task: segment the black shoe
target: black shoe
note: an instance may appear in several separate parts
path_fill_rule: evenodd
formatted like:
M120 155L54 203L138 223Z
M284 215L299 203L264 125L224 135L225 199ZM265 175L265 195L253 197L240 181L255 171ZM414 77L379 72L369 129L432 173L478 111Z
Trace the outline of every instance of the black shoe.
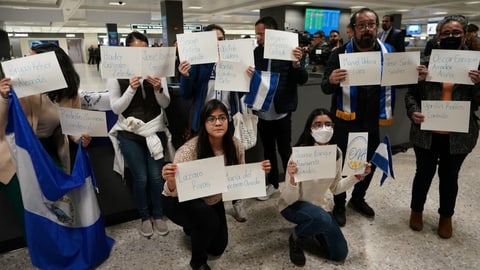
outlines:
M289 240L289 252L290 258L293 264L300 267L305 265L306 261L306 260L303 249L299 240L295 241L293 238L293 235L290 235Z
M345 226L346 222L346 217L345 213L346 211L345 206L342 205L342 206L335 205L333 209L332 214L334 218L340 227L341 227Z
M374 217L375 215L375 213L373 209L366 203L364 199L358 200L360 201L355 201L351 199L348 204L348 206L352 208L363 215L369 217Z
M198 267L193 267L195 266L190 265L192 268L192 270L211 270L211 269L207 263L205 263Z

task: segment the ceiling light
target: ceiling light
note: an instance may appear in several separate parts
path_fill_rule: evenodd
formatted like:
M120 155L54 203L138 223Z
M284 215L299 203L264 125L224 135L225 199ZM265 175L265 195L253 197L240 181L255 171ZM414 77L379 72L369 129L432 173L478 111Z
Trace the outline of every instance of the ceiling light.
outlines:
M28 33L16 33L15 32L14 37L28 37Z
M432 14L437 15L441 15L448 14L448 12L442 11L438 11L440 12L435 12Z
M465 2L466 6L467 5L479 4L480 2L480 1L471 1L469 2Z
M366 7L364 6L351 6L350 9L360 9Z
M191 6L187 8L191 9L202 9L202 7L200 6Z
M406 9L400 9L396 11L400 12L407 12L410 10Z
M311 4L311 2L301 1L299 1L297 2L292 3L295 5L306 5Z
M122 1L117 1L119 2L109 2L109 5L114 6L122 6L126 5L126 3Z
M254 9L252 10L250 11L252 12L260 12L260 9Z
M66 34L66 37L69 38L75 37L75 34Z

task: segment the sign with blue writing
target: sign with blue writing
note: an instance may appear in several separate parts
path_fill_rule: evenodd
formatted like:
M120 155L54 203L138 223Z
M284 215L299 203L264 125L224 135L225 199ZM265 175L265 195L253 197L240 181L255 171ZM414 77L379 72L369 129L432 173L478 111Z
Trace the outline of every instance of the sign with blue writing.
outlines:
M391 53L383 54L384 59L383 64L383 68L381 82L381 86L401 85L410 84L416 84L418 81L418 72L416 68L420 65L420 51L413 51L411 52L405 52Z
M180 61L188 61L191 65L207 63L214 63L218 61L218 42L217 38L216 31L209 31L205 32L198 32L192 33L176 34L177 38L178 52Z
M220 61L216 64L216 68L215 89L217 90L228 91L249 92L250 84L251 79L246 72L248 67L242 62Z
M61 127L63 134L70 135L79 136L82 134L87 134L93 137L107 137L108 135L106 117L106 112L84 110L71 108L59 107L58 109L60 120Z
M227 180L224 162L224 155L210 158L201 159L177 164L176 185L178 194L179 202L187 201L194 199L222 193L227 191Z
M100 69L102 78L115 78L119 79L124 78L130 78L134 76L140 76L144 77L148 76L165 77L169 77L174 76L175 64L175 47L154 47L150 48L146 47L129 47L107 46L101 46L101 58Z
M368 139L368 132L350 132L348 138L348 142L347 149L345 155L343 168L342 172L342 176L348 176L364 172L363 171L367 161Z
M299 182L318 179L331 179L335 178L336 172L336 163L337 145L324 145L320 146L316 145L317 146L295 147L292 148L292 155L291 159L297 164L298 171L295 175L295 182Z
M12 79L12 85L16 93L19 98L65 88L68 87L56 57L55 52L48 52L6 61L1 63L5 77L8 77Z
M433 49L430 57L428 69L428 74L425 81L444 82L473 85L474 84L468 74L469 70L477 70L480 60L480 51L464 50L445 50Z
M470 101L421 101L422 113L424 116L424 122L421 123L421 129L424 130L443 131L467 133L469 129L470 109Z
M266 29L265 31L264 54L264 58L269 59L274 59L292 61L298 61L293 54L294 49L299 46L298 42L299 38L297 33L275 30L270 29Z
M265 184L265 173L262 168L261 161L257 163L244 164L238 165L228 166L226 167L227 177L227 186L228 192L224 192L222 195L224 201L226 201L251 198L264 196L266 195Z
M254 57L253 53L255 46L253 39L239 39L235 40L227 40L219 41L219 55L221 61L240 62L244 63L246 67L250 66L254 66Z
M379 85L381 81L381 52L359 52L357 53L351 53L339 54L340 68L347 70L347 78L340 84L343 86L350 86L373 85Z

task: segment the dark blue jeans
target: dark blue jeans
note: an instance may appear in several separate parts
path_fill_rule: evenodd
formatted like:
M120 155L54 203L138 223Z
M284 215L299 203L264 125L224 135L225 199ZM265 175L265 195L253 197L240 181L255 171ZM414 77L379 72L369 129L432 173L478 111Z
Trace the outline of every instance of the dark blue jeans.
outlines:
M449 134L433 134L432 139L431 149L426 149L414 147L416 159L416 171L413 182L412 188L411 209L417 212L422 212L426 201L427 195L438 166L440 207L437 212L444 217L453 217L458 189L458 176L461 166L467 155L468 154L450 154Z
M325 249L329 260L340 261L345 259L348 253L348 246L343 234L339 226L331 214L320 207L311 203L303 201L298 201L284 209L281 213L284 218L293 223L297 224L294 230L298 238L308 238L315 237Z
M151 157L147 146L146 141L134 140L125 137L119 134L118 138L121 151L132 175L133 193L134 200L142 221L148 219L152 216L155 220L163 217L162 201L161 194L163 190L164 182L161 173L164 161L163 159L155 160ZM150 190L150 196L153 208L152 213L150 216L147 189L147 182Z

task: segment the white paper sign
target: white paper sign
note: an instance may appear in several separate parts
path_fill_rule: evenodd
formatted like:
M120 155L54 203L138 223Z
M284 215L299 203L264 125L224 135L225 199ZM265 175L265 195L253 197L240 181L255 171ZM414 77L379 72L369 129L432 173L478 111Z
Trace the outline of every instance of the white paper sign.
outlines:
M362 173L364 169L367 160L368 140L368 132L350 132L348 138L348 143L343 166L342 175L347 176Z
M207 63L214 63L218 61L218 43L216 31L207 31L205 32L199 32L191 33L177 34L177 40L178 52L180 61L188 61L191 65Z
M347 76L346 80L341 83L342 86L350 86L373 85L379 85L381 77L381 52L361 52L357 53L351 53L339 54L340 68L347 70Z
M239 39L235 40L227 40L219 41L219 52L220 60L223 61L242 62L247 66L254 66L254 56L253 52L255 47L254 40L252 39Z
M424 121L421 125L421 130L447 131L454 132L460 132L467 133L469 128L470 110L470 101L421 101L422 113L425 117Z
M228 182L227 185L228 192L222 193L223 201L228 201L232 200L258 197L266 195L265 182L265 173L262 169L261 162L256 163L245 164L229 166L226 167L227 177Z
M5 77L8 77L12 79L12 85L18 98L65 88L68 87L56 57L55 52L47 52L7 61L1 63Z
M149 76L164 77L169 77L174 76L175 62L175 47L155 47L151 48L143 47L129 47L107 46L101 46L101 59L100 68L102 78L130 78L134 76L138 76L145 77Z
M383 68L381 82L381 86L401 85L410 84L414 84L418 82L418 72L416 69L420 64L420 51L414 51L410 52L403 52L382 54L384 58L383 63Z
M325 145L321 146L294 147L292 149L292 160L296 162L299 171L295 175L295 182L299 182L317 179L331 179L335 178L336 172L336 163L337 145Z
M430 57L428 69L428 74L425 81L446 82L474 85L469 76L468 75L469 70L477 70L480 60L480 51L464 50L445 50L433 49Z
M71 108L59 107L58 110L59 112L60 122L63 134L69 135L80 136L83 132L83 134L87 134L93 137L107 137L108 135L107 127L106 116L105 112L84 110Z
M219 61L216 65L215 90L230 91L249 92L250 84L250 80L251 80L246 71L248 66L242 62Z
M178 194L179 202L187 201L194 199L222 193L227 191L227 181L223 155L210 158L203 159L177 164L176 185Z
M293 54L294 49L299 46L297 33L275 30L270 29L266 29L265 31L264 54L264 58L269 59L274 59L292 61L297 61Z

